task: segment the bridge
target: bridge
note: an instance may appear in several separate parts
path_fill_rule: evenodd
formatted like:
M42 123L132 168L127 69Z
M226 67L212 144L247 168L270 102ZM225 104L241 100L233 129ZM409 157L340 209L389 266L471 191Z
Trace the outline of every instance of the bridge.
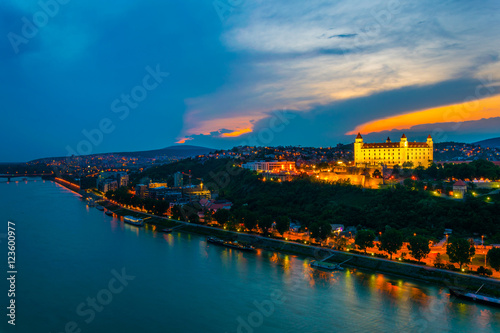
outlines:
M55 175L52 173L38 173L32 174L24 173L26 174L21 174L15 173L17 174L0 174L0 178L7 178L8 182L12 181L11 180L11 178L24 177L33 177L48 176Z

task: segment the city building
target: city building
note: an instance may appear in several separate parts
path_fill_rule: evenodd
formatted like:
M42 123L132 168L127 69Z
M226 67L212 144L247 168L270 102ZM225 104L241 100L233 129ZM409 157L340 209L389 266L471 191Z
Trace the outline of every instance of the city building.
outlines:
M118 184L117 180L109 178L101 181L98 186L98 190L104 193L109 192L107 191L115 190L119 187Z
M180 172L176 172L174 175L174 187L182 187L183 185L183 174Z
M105 181L110 180L115 180L117 184L116 186L119 187L123 186L127 186L129 181L129 175L125 172L101 172L98 177L96 181L96 186L101 192L104 185L103 185Z
M125 172L117 172L117 174L116 176L119 187L126 186L128 185L129 181L129 175Z
M203 209L211 210L211 211L215 212L220 209L225 209L230 210L232 206L232 202L231 202L227 200L211 200L206 198L199 200L199 203Z
M149 183L148 186L150 189L155 188L167 188L168 186L166 182L161 183L157 182L153 183Z
M390 167L397 165L403 166L407 162L411 162L413 167L422 166L427 167L433 162L433 144L432 137L429 135L426 142L409 142L404 134L402 136L399 142L391 142L389 136L385 143L364 143L362 136L358 132L354 145L354 155L355 165L363 167L377 165L386 165Z
M243 168L254 171L261 172L275 173L288 172L295 172L296 170L295 161L272 161L268 162L262 161L256 161L254 162L250 162L242 165Z
M453 197L459 199L463 199L467 190L467 185L464 181L460 180L459 180L453 184Z
M203 183L199 184L201 185L187 187L184 189L185 195L191 199L192 200L199 200L203 198L210 199L211 199L211 192L207 188L203 188Z
M142 198L146 198L149 194L148 190L148 186L143 184L137 184L135 188L136 194L138 197Z

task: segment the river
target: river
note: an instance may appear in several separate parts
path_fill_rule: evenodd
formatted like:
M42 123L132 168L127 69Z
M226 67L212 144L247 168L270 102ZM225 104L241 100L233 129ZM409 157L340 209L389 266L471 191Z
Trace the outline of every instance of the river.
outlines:
M207 244L203 236L178 232L168 234L158 233L150 226L139 228L126 224L82 203L78 195L53 182L32 178L25 181L19 178L7 183L5 179L0 180L0 219L2 223L0 239L5 276L9 277L7 263L7 225L9 221L15 223L15 326L8 324L9 282L5 278L0 291L2 298L1 332L230 332L467 332L500 332L500 310L451 298L446 288L422 282L353 269L337 272L321 272L308 267L311 259L259 250L254 254Z

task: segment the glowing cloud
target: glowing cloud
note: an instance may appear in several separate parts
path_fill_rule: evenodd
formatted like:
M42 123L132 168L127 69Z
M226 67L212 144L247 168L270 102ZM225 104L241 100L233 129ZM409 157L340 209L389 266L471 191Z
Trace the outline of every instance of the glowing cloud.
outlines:
M177 144L182 144L186 143L186 141L192 140L194 139L190 137L187 137L183 138L175 142Z
M244 128L246 129L236 130L235 131L228 133L224 133L220 136L223 137L237 137L247 133L253 132L251 128Z
M479 100L474 100L458 104L423 110L376 120L359 125L353 130L346 133L346 135L354 135L359 132L366 133L378 132L388 130L398 130L407 129L415 125L451 122L460 122L484 119L500 116L500 95L495 96Z

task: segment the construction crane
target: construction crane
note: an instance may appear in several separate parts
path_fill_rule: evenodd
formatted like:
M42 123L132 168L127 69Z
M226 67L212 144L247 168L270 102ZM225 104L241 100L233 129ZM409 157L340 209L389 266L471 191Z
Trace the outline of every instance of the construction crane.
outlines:
M191 188L192 184L192 177L191 170L189 170L189 173L185 174L187 173L182 172L183 175L188 175L189 177L189 185Z

